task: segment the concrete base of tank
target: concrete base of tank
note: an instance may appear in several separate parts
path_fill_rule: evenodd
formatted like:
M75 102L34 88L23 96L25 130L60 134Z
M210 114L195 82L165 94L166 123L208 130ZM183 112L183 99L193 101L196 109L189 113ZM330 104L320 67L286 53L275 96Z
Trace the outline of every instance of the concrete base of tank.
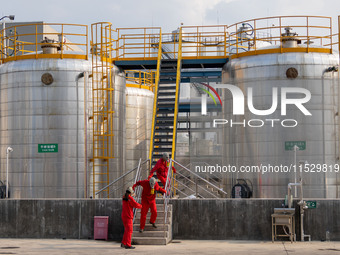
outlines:
M93 200L89 199L73 200L47 200L43 199L35 200L5 200L0 200L0 238L53 238L84 239L93 238L94 226L94 216L109 216L108 234L110 240L121 240L124 230L121 220L121 199ZM223 199L196 200L181 199L170 201L173 205L173 239L220 240L271 240L271 218L274 208L282 207L283 200L277 199ZM325 240L326 231L330 232L331 241L340 241L340 223L337 218L340 210L340 200L316 200L316 209L308 209L305 214L304 223L305 234L311 235L312 240ZM299 209L295 200L296 212L296 226L297 240L300 240L300 222Z

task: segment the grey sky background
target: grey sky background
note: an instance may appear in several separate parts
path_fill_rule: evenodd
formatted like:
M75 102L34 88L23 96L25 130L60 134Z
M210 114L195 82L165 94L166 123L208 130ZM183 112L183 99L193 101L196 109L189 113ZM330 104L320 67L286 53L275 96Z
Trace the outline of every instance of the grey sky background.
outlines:
M317 0L170 0L166 1L162 0L64 0L51 1L33 0L15 0L9 1L1 0L1 15L7 15L12 14L16 15L15 21L39 21L63 23L71 23L89 25L92 23L104 21L111 22L114 28L121 27L151 27L149 26L162 27L162 32L170 32L178 27L182 22L185 25L230 25L244 20L263 17L286 15L308 15L329 16L333 18L333 22L336 26L334 29L337 29L337 19L340 14L340 4L339 0L315 1Z

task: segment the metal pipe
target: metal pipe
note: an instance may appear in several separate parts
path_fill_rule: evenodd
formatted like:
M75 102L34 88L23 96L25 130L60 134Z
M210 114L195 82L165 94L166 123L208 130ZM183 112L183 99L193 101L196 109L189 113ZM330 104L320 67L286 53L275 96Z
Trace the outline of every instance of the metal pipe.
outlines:
M87 198L88 196L88 157L87 152L88 154L87 133L88 135L87 128L88 118L88 114L87 109L88 111L87 100L88 77L88 73L86 72L84 72L85 79L84 88L84 158L85 162L84 167L84 197Z
M300 186L301 191L300 194L300 199L302 202L302 181L298 182L300 183L288 183L288 208L291 208L291 190L292 186Z
M295 166L294 177L294 183L297 183L297 150L299 150L299 147L296 145L294 145L294 162ZM297 186L294 187L295 197L297 196Z
M6 198L8 198L9 188L9 184L8 180L9 172L8 167L9 169L8 164L9 166L9 153L13 152L13 149L11 147L7 147L6 152L6 159L7 157L6 166Z
M324 109L324 77L325 73L334 72L338 72L338 67L336 66L331 66L333 67L329 67L323 70L322 75L322 80L321 78L322 84L322 139L323 157L323 164L326 164L325 155L325 131L324 114L325 116ZM324 191L324 196L326 199L327 193L326 188ZM326 175L324 178L325 185L326 187Z
M338 87L337 85L338 91L338 148L338 156L340 162L340 97L339 93L340 93L339 87L340 83L340 75L338 75ZM339 62L340 64L340 14L338 17L338 48ZM337 184L336 198L338 198L339 190L338 191L339 187Z
M7 157L6 166L6 198L8 198L8 161L9 155L8 150L7 148L6 159Z
M85 73L86 72L81 72L83 73L79 73L76 78L76 106L77 110L76 119L76 178L77 194L77 198L79 198L79 139L78 135L79 137L78 131L79 133L79 83L79 79L84 77Z
M6 32L5 28L6 30L5 21L6 20L4 20L2 26L3 24L4 38L4 54L6 59L7 55L7 48L6 50L7 46ZM14 20L15 16L16 15L9 15L7 16L3 16L0 20L0 21L4 19L7 18L11 19L9 20Z
M304 227L303 223L304 215L304 211L302 207L300 205L300 222L301 236L301 240L303 243L304 239Z

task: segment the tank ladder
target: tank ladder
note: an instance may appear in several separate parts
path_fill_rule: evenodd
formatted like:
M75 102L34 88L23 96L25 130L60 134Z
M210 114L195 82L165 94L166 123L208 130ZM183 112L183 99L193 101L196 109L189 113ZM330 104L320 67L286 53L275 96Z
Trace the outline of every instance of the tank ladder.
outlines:
M91 76L92 80L92 102L93 112L91 117L92 121L93 135L92 140L93 144L92 173L92 195L94 199L96 196L96 192L109 184L109 169L110 159L114 158L113 143L113 112L113 86L111 81L112 61L111 51L113 42L111 34L111 23L98 23L92 24L91 31L91 43L92 65L92 72ZM109 198L109 187L105 191Z
M170 158L174 159L175 155L176 146L177 122L179 94L179 89L181 78L182 52L182 31L180 28L178 40L178 52L173 55L177 58L170 59L166 58L162 59L162 55L165 56L162 47L161 39L160 37L158 56L156 79L155 98L154 103L153 120L150 147L150 160L151 168L155 165L158 159L161 158L163 153L167 152Z

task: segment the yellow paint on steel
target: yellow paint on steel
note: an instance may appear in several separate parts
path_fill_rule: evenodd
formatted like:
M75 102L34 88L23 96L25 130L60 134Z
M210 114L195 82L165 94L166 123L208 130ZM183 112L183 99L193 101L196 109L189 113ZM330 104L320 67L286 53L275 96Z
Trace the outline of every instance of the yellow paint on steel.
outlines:
M176 83L176 87L175 106L174 113L173 132L172 149L172 153L171 158L174 159L175 157L176 145L177 125L178 106L179 102L179 91L181 79L181 71L182 51L182 26L179 31L178 49L177 62L177 66Z
M299 30L299 34L296 38L307 42L312 41L321 48L326 48L330 51L320 51L323 52L332 52L332 26L330 17L318 16L277 16L246 20L229 26L225 25L211 26L182 26L182 60L189 59L223 59L235 54L234 58L239 56L243 56L243 51L251 51L250 55L267 54L266 51L262 51L263 43L269 42L273 45L277 45L281 53L292 52L282 47L282 42L284 30L288 25L294 29ZM127 61L132 60L156 60L155 42L152 38L157 38L158 34L152 31L160 28L125 28L119 30L117 52L114 61L123 60ZM168 45L167 54L172 55L177 54L176 43L173 42L173 33L162 34L163 40L163 45ZM245 36L247 31L242 30L242 26L247 23L251 24L252 28L249 33L252 31L252 36ZM315 52L314 48L307 44L306 48L306 52ZM298 48L295 52L302 52Z
M1 55L0 55L2 63L19 60L28 59L55 58L82 59L88 59L88 25L56 23L29 23L19 25L9 26L2 30L0 35ZM57 54L42 54L40 48L47 43L41 41L46 38L55 40L55 42L48 42L47 44L53 44L59 48ZM74 54L75 51L82 52L81 54ZM44 30L45 26L49 28L49 30ZM72 38L72 42L67 38ZM27 38L31 38L29 42ZM8 52L12 52L9 55Z
M153 92L153 90L151 86L147 86L143 85L135 84L126 83L126 87L136 88L148 90Z
M3 63L19 60L34 59L47 59L45 58L53 59L57 58L74 59L79 59L86 60L88 59L88 55L68 54L31 54L29 55L21 55L13 57L10 57L3 59Z
M126 87L132 87L150 90L150 91L154 92L155 84L155 80L156 72L151 70L149 71L131 70L127 70L125 71L126 77Z
M154 144L154 136L157 111L158 88L159 84L160 76L160 68L162 56L162 35L161 30L160 28L158 47L157 67L156 73L155 86L154 92L155 96L154 97L153 114L153 118L151 131L150 146L149 154L150 164L150 171L151 169L152 162L151 162Z
M307 49L307 47L305 48L301 48L297 47L293 48L288 48L278 47L280 48L271 49L257 50L256 52L254 51L243 52L238 54L232 55L231 56L232 59L237 58L239 58L249 56L267 54L281 53L298 52L307 52L327 53L331 54L331 49L327 48L311 48Z
M92 171L93 181L92 180L93 187L92 192L94 199L96 191L109 184L110 159L114 158L114 141L113 118L114 110L113 106L114 90L111 79L112 71L112 48L114 42L112 38L112 34L111 23L97 23L91 25L91 42L92 64L92 99L93 113L92 120L93 129L92 133L93 137L93 167ZM105 190L106 192L109 198L109 187Z
M178 110L179 100L179 92L181 80L181 74L182 54L182 42L183 36L182 38L183 33L182 26L179 31L178 45L177 62L176 84L175 104L174 111L174 113L173 132L172 145L172 149L171 158L174 159L175 157L176 147L177 127ZM172 175L173 183L172 187L172 191L176 197L176 191L175 187L177 183L174 177L174 175L171 167ZM172 166L171 166L172 168L173 164L172 162Z
M340 14L338 17L338 49L339 59L340 57Z

